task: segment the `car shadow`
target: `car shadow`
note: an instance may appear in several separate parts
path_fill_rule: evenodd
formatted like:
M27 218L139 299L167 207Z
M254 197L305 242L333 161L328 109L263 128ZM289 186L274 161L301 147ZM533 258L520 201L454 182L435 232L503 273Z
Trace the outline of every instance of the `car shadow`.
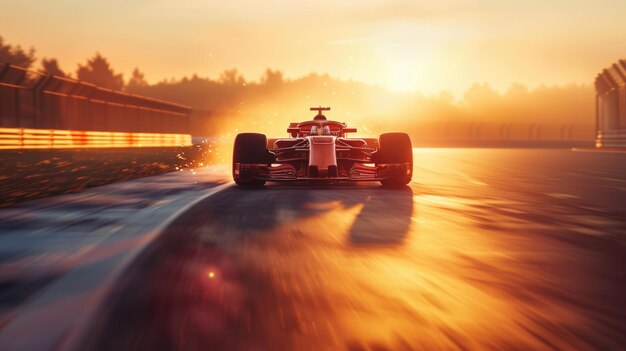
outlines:
M367 198L363 200L363 207L353 223L348 235L348 243L354 246L365 246L399 244L403 242L410 230L412 219L414 215L413 196L413 191L410 187L406 187L398 189L389 189L380 187L376 189Z
M309 184L297 183L273 184L260 189L233 189L233 191L242 191L241 196L248 195L262 194L264 201L264 206L258 209L256 217L264 220L255 220L253 225L257 227L274 226L284 219L280 214L289 211L299 220L321 214L334 208L323 205L332 202L343 208L351 208L355 206L362 206L351 225L346 238L347 245L359 247L378 246L401 244L409 232L414 213L413 190L409 185L401 188L388 188L370 183L343 183L331 184L315 183ZM237 221L238 225L246 225L246 221Z

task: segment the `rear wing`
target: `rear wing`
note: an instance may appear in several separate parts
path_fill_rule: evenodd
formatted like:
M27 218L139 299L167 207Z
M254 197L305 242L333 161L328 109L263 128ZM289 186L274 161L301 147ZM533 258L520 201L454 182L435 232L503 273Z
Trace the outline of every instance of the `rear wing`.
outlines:
M316 112L321 113L323 111L329 111L332 109L329 107L324 107L318 106L320 107L310 107L310 111L318 111Z
M289 127L287 129L287 133L289 133L292 137L296 137L300 130L300 129L298 126L299 123L295 122L291 122L289 125Z

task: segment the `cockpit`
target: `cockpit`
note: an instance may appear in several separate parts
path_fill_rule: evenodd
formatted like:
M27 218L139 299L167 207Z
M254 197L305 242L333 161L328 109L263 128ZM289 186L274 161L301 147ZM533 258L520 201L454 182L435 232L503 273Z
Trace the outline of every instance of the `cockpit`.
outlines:
M345 123L341 122L327 120L326 116L322 115L321 111L327 111L331 109L328 107L314 107L310 109L313 110L318 111L318 113L313 120L297 123L290 123L287 132L293 137L300 137L315 136L319 135L328 136L345 137L345 133L353 133L357 131L356 128L349 128Z
M288 131L292 137L304 137L312 135L319 135L343 137L346 132L355 132L355 128L347 128L342 122L328 121L307 121L300 123L296 123L288 128Z
M312 125L309 132L309 135L324 135L329 136L333 135L336 136L340 136L341 132L341 128L335 128L331 129L330 125Z

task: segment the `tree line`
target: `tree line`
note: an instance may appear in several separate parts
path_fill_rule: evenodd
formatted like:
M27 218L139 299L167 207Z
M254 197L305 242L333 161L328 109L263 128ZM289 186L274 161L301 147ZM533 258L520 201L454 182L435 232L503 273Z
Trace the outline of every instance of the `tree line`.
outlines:
M249 80L234 68L225 70L217 78L203 77L197 75L161 81L153 84L148 83L143 72L137 67L126 82L122 73L116 72L109 61L101 54L97 52L83 63L78 64L74 72L64 72L55 58L43 58L37 63L34 48L27 49L6 43L0 36L0 61L40 71L44 73L74 78L108 88L175 102L190 106L195 110L194 124L205 136L215 131L216 123L223 125L226 119L226 130L238 130L256 128L268 130L281 130L285 123L300 120L306 115L309 106L322 104L332 106L334 119L349 121L372 130L393 128L400 130L419 130L427 123L483 122L490 123L529 123L594 124L594 88L591 82L583 84L555 85L542 85L531 89L521 84L512 84L508 90L501 92L495 90L487 83L477 83L469 87L461 98L456 98L447 91L432 95L392 92L382 87L349 80L337 79L326 74L313 73L297 78L287 79L281 71L268 69L257 80Z
M73 74L69 72L64 72L60 67L58 60L54 58L42 58L39 63L39 67L35 66L37 59L35 55L36 51L34 48L25 49L18 45L12 45L5 42L4 38L0 35L0 62L7 63L29 69L35 70L45 74L49 74L64 77L69 77L95 84L109 89L120 90L124 89L125 85L122 74L115 72L107 59L98 52L93 57L88 59L84 64L79 64L76 70ZM134 83L132 77L129 83Z

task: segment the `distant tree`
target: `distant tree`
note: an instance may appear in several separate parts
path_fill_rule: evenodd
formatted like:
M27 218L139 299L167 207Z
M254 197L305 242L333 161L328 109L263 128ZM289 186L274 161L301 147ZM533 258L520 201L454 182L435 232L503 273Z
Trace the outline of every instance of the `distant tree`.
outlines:
M281 86L284 82L283 74L280 70L275 70L267 69L264 74L261 78L261 84L262 84L270 88L273 88Z
M475 83L470 86L468 90L465 92L464 97L465 102L472 106L476 106L493 105L501 100L501 96L487 83Z
M139 70L138 68L134 68L132 72L131 77L128 82L126 86L126 90L130 92L137 92L144 88L148 86L144 73Z
M14 46L4 43L4 39L0 36L0 62L7 63L26 68L30 68L35 61L35 50L31 46L30 50L26 51L19 46L20 45Z
M60 69L57 59L52 58L50 59L43 58L41 62L41 66L40 71L46 74L54 75L63 77L67 75Z
M440 103L449 104L453 104L454 100L454 96L453 95L450 91L444 90L443 90L439 92L436 98Z
M219 78L219 82L228 85L242 85L246 82L245 81L244 77L240 74L236 68L231 68L233 69L226 70L221 73Z
M522 97L527 96L529 95L529 91L527 87L525 85L518 83L513 83L509 88L506 93L506 97L509 98L518 98Z
M77 79L91 83L108 89L121 90L124 86L123 74L115 74L108 60L102 56L98 51L93 58L89 59L85 65L80 65L79 63L76 73Z

